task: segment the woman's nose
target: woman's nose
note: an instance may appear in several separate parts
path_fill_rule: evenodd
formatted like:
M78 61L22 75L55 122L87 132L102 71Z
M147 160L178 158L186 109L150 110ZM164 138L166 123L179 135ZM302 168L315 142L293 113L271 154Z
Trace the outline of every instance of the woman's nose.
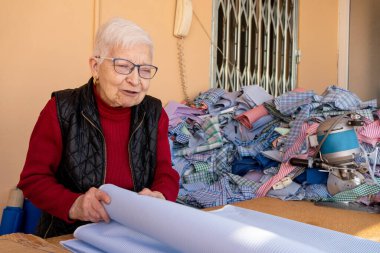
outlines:
M138 72L138 68L135 67L131 73L127 75L127 81L131 83L131 84L136 86L140 84L140 78Z

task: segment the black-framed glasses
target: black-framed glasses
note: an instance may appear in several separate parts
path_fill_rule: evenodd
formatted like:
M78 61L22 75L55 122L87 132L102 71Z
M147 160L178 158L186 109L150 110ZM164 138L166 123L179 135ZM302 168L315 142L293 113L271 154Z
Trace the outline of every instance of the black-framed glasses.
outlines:
M98 56L95 56L95 58L100 59L111 60L113 63L114 69L117 73L125 75L126 75L130 74L137 66L138 73L141 78L146 79L152 79L155 75L158 69L158 67L152 65L146 64L135 64L132 62L126 59L120 58L114 58Z

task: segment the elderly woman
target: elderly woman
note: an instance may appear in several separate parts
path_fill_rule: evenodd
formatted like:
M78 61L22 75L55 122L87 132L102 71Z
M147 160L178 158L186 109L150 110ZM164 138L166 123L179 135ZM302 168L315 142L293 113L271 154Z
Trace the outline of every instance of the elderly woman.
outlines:
M25 163L18 186L27 198L44 211L35 234L46 238L71 233L80 225L89 222L110 221L102 203L110 203L110 197L97 188L105 183L111 183L123 188L132 190L144 195L175 201L179 190L179 175L172 167L167 133L168 129L168 117L162 107L161 101L146 94L151 80L155 75L158 68L152 64L153 52L153 44L148 34L135 24L124 19L116 18L103 25L97 32L93 55L89 60L92 76L88 83L78 88L54 92L41 113L32 133Z

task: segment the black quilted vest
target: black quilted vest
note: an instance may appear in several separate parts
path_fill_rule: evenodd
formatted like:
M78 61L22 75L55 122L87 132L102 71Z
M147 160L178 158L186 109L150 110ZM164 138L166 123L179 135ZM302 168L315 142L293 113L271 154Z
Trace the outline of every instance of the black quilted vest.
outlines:
M63 146L62 157L56 176L58 182L75 193L83 193L92 187L98 187L104 184L105 176L107 168L106 159L106 148L98 111L93 92L93 82L91 78L88 83L76 89L69 89L55 92L51 95L56 97L58 117L60 124L62 135ZM128 144L129 154L128 153L132 174L132 178L134 186L134 191L138 192L145 187L150 187L153 181L156 164L156 156L157 128L162 108L161 101L157 99L147 95L139 105L133 106L131 111L130 140ZM69 224L44 212L37 230L37 235L44 237L49 237L72 233L78 226L84 224L83 222L77 222L73 224Z

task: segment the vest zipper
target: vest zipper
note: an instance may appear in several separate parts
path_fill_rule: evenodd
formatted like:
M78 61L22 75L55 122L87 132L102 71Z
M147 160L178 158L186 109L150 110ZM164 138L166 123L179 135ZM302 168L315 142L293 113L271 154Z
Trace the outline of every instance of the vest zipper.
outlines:
M101 135L103 139L104 160L104 165L105 163L104 169L104 173L102 181L104 185L105 183L106 176L107 170L106 171L107 166L107 156L106 145L105 138L101 130L85 115L83 111L81 113L84 118L97 130L98 130Z
M129 164L130 164L132 178L133 184L133 188L136 193L136 183L133 171L134 170L133 167L131 157L131 141L133 136L136 132L141 126L144 120L146 112L144 112L143 116L140 122L136 128L132 133L130 136L130 137L128 145Z
M55 216L51 215L51 220L47 229L44 234L43 238L46 239L47 236L49 231L50 231L51 228L53 223L54 217Z

